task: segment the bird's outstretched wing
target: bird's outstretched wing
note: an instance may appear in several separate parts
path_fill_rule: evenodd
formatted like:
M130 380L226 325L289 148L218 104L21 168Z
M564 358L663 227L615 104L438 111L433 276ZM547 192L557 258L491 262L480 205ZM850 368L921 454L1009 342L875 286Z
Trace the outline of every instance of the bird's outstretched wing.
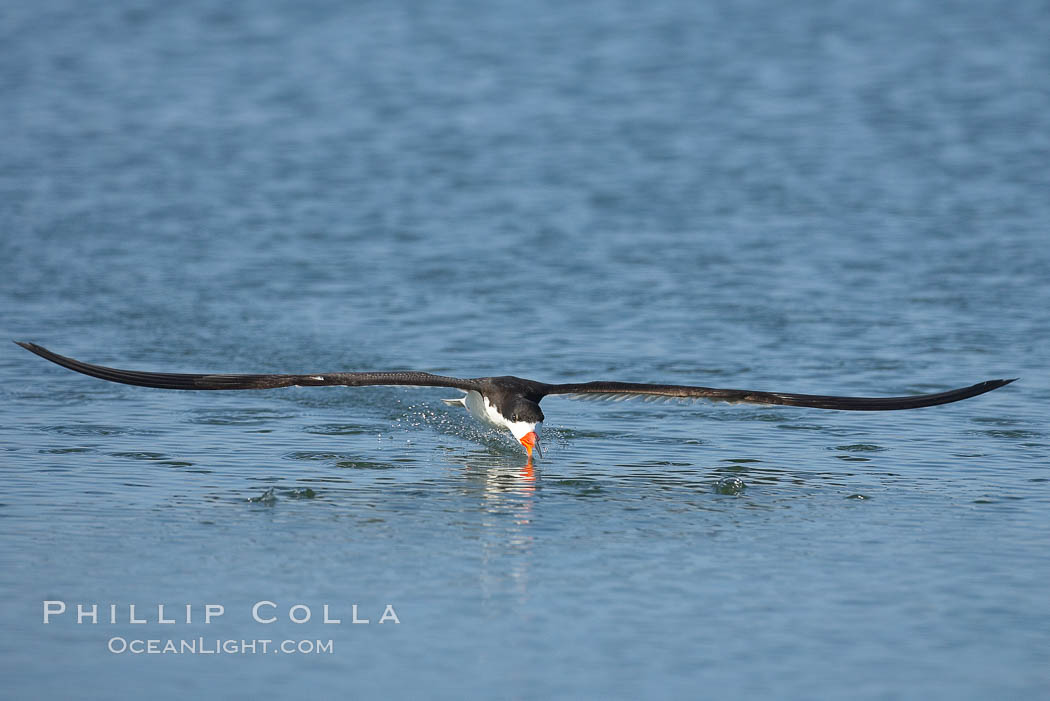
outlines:
M403 385L448 387L466 390L474 389L476 384L473 380L435 375L423 372L398 371L392 372L346 372L303 374L218 374L162 373L125 370L90 364L57 354L37 344L15 341L18 345L48 360L74 371L105 380L132 385L167 389L190 390L225 390L266 389L291 386L315 386L334 385L357 386L380 385Z
M1016 378L985 381L971 386L939 393L897 397L851 397L799 394L675 385L616 382L599 382L541 385L540 395L566 395L577 399L618 400L640 397L647 400L698 399L862 411L910 409L949 403L976 396L1013 382ZM478 379L465 379L408 371L380 372L346 372L303 374L221 374L163 373L123 370L86 363L54 353L34 343L15 342L24 348L68 369L108 381L157 388L187 390L221 390L266 389L290 386L342 385L347 386L400 385L451 387L466 391L479 388L481 384Z
M738 402L861 411L912 409L954 402L976 396L1013 382L1015 378L985 381L971 386L938 393L896 397L852 397L817 395L673 385L615 382L597 382L548 385L545 393L551 395L566 395L571 398L610 401L637 398L653 401L681 399L706 399L734 403Z

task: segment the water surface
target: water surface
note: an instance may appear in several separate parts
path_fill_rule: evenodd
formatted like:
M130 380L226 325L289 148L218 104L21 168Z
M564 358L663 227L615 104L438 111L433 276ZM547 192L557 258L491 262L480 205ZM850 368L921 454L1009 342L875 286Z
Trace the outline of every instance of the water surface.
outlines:
M967 402L912 412L873 414L716 404L582 403L554 397L546 400L546 457L527 470L519 447L439 401L456 393L420 388L303 388L241 393L178 393L108 384L52 366L12 345L0 353L0 618L0 670L11 698L236 697L491 697L1036 698L1050 686L1050 493L1047 438L1050 178L1050 18L1042 3L934 5L617 3L226 3L111 3L99 8L53 0L11 6L0 12L0 124L0 337L35 341L88 362L164 371L295 372L409 368L468 377L509 373L551 382L614 379L866 396L933 392L1001 376L1022 381ZM332 640L332 654L137 655L108 652L110 638L198 638ZM42 622L43 600L101 604L100 623ZM193 607L193 623L159 624L155 606ZM274 601L277 623L257 624L249 613L257 601ZM310 623L287 620L294 604L311 606ZM204 605L218 603L227 613L205 626ZM129 603L152 620L129 624ZM117 625L105 621L110 603L122 607ZM378 622L389 603L401 622ZM323 604L342 625L321 623Z

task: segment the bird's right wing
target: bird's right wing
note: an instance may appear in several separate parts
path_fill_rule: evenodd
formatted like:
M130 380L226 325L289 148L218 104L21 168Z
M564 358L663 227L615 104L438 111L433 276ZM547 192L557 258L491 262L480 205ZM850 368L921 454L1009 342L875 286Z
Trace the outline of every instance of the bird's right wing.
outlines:
M441 376L423 372L402 371L384 372L346 372L303 374L233 374L165 373L125 370L90 364L60 355L34 343L16 342L20 346L46 359L76 372L112 382L148 387L183 390L226 390L267 389L291 386L311 386L342 385L346 386L401 385L449 387L464 390L473 389L476 384L473 380Z

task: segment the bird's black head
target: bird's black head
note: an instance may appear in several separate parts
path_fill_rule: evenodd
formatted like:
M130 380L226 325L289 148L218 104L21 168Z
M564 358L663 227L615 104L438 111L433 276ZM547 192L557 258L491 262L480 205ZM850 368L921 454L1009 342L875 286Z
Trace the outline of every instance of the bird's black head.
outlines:
M509 413L506 417L513 422L517 422L536 423L544 421L544 414L537 403L522 397L513 400L509 408Z
M541 454L540 445L540 435L544 416L537 403L523 397L517 397L511 400L507 408L509 412L504 414L509 421L508 427L514 436L522 445L531 460L534 450Z

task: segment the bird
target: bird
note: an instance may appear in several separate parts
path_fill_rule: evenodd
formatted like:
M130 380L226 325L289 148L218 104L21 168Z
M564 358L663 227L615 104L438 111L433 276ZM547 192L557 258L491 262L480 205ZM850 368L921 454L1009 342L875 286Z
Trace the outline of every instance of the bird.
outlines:
M461 406L481 422L509 431L522 446L531 462L534 452L542 457L540 438L545 417L539 403L549 395L564 395L572 398L616 401L639 397L648 401L673 400L706 400L856 411L905 410L950 403L974 397L1007 385L1019 378L989 380L969 386L937 393L892 397L861 397L805 394L681 385L607 381L553 384L512 376L460 378L413 371L308 373L304 374L243 374L171 373L125 370L87 363L57 354L35 343L15 341L19 346L65 368L104 380L131 385L174 390L261 390L292 386L389 386L400 385L449 388L461 391L463 396L441 400L452 406Z

